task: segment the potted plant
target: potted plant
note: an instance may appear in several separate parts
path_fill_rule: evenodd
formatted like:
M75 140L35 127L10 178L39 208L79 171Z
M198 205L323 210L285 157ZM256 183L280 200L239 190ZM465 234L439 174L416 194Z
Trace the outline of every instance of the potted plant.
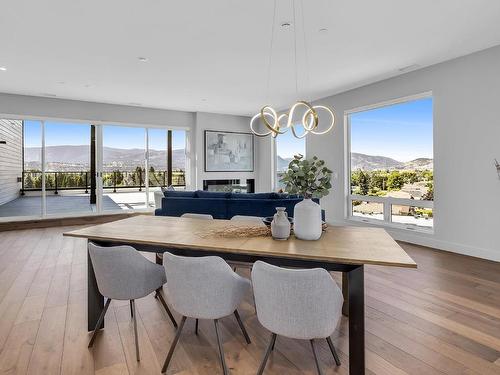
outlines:
M284 185L287 192L291 194L298 194L305 198L294 207L294 233L297 238L305 240L316 240L321 237L322 229L321 206L312 200L312 198L321 198L329 194L329 190L331 187L331 179L332 171L326 167L325 161L319 159L315 156L309 160L298 154L289 164L288 169L280 180Z

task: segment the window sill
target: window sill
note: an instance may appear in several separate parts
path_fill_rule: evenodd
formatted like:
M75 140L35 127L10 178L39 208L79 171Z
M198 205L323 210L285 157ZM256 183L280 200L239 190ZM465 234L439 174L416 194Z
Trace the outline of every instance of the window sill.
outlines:
M385 221L373 219L365 218L360 218L351 216L345 219L347 220L345 221L360 224L366 224L379 227L391 229L395 229L425 234L430 234L430 235L434 234L434 228L432 227L428 228L409 224L390 223Z

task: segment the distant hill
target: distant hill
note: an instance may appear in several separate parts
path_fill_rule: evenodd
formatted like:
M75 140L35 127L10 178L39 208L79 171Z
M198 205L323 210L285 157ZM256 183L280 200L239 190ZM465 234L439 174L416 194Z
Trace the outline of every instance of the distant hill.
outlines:
M351 153L351 169L354 170L360 169L368 171L389 169L404 170L418 170L433 169L433 159L427 158L418 158L414 160L406 162L401 162L388 157L368 155L359 153Z
M433 168L433 159L427 158L417 158L417 159L404 163L404 168L402 169L411 170L421 170L428 169L432 170Z
M358 153L351 153L352 165L352 170L362 169L368 171L389 169L406 170L416 170L433 169L433 159L427 158L420 158L407 162L401 162L388 157L369 155ZM88 169L90 157L90 147L85 145L68 145L64 146L50 146L46 147L46 162L51 165L54 170L58 165L63 170L71 170L71 166L80 166L80 168ZM140 149L125 149L104 147L103 158L104 169L107 170L119 169L124 170L132 170L139 165L143 165L144 155L144 150ZM156 150L150 150L150 164L159 170L166 170L167 164L167 158L166 151ZM32 168L39 168L40 160L40 147L29 147L25 149L25 163ZM174 169L185 169L185 149L173 150L173 159L172 163ZM287 169L288 165L292 158L283 158L278 155L277 162L277 170L282 171Z
M65 145L61 146L46 146L46 163L54 165L79 165L85 167L89 167L90 155L90 147L86 145ZM132 170L139 165L143 165L145 154L144 150L140 149L124 149L104 147L103 152L103 162L105 170L119 169L126 170ZM156 170L166 170L167 166L167 155L166 151L150 150L149 154L150 158L150 165L154 166ZM40 147L29 147L25 149L25 163L34 168L40 163ZM172 164L174 169L185 169L185 153L184 149L173 150L173 157Z
M291 160L293 160L293 158L282 158L282 157L278 155L277 160L277 170L280 171L286 171Z
M351 153L352 166L351 164L352 171L353 170L361 169L367 171L390 169L389 170L433 170L433 159L427 158L418 158L414 160L406 162L401 162L391 158L382 156L377 156L358 153ZM277 164L278 171L285 171L288 167L288 165L292 158L283 158L278 155Z

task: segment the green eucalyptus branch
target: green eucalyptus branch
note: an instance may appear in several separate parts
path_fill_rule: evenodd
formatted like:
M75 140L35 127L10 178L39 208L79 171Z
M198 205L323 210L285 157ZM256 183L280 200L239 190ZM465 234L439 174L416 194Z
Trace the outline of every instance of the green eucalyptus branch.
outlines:
M325 161L319 159L315 156L311 159L304 159L302 155L295 155L293 160L289 164L288 169L280 180L285 186L285 191L286 191L292 194L301 194L305 199L314 198L320 198L329 194L329 190L332 187L331 182L332 171L326 167Z

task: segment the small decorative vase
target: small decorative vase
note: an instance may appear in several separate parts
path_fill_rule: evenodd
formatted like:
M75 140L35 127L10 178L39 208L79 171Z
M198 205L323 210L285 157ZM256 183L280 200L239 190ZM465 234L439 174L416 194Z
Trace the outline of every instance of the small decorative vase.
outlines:
M277 212L274 216L273 220L271 223L271 231L273 239L280 240L286 240L290 235L290 231L291 227L285 207L276 207Z
M322 229L321 206L310 199L305 199L294 206L294 233L297 238L304 240L317 240L321 237Z

